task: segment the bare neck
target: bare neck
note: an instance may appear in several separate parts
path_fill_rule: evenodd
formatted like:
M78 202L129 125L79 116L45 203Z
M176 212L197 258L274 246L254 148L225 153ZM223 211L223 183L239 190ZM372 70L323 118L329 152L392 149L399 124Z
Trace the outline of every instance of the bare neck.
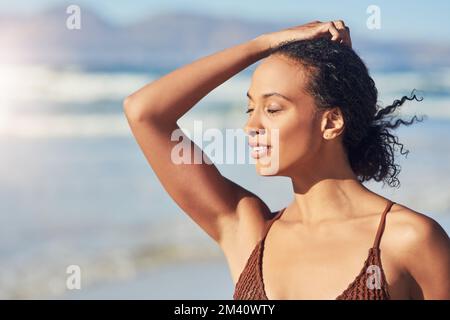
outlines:
M317 182L306 190L293 179L294 196L294 200L290 207L294 214L298 216L299 220L306 224L315 224L325 220L347 218L352 215L358 210L357 203L364 195L368 195L369 191L358 181L354 179L341 179L327 178Z

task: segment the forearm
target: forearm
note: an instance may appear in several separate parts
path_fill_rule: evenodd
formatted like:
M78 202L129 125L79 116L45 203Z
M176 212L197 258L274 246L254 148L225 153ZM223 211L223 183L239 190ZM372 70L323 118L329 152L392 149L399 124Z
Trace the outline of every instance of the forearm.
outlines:
M252 40L223 50L199 59L175 70L156 80L146 85L128 97L124 103L125 112L129 118L140 120L154 119L175 122L205 96L215 88L250 65L267 55L269 47L261 36Z

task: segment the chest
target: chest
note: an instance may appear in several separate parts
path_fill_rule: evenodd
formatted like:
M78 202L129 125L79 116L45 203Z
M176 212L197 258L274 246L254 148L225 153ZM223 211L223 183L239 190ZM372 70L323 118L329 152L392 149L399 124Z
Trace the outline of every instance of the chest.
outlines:
M355 282L362 273L366 273L367 277L377 283L384 279L388 285L390 295L392 299L402 299L407 298L408 286L406 279L387 254L380 251L375 259L373 254L369 259L370 238L362 236L349 242L345 237L333 238L331 235L322 239L298 239L294 241L287 241L286 237L278 237L272 233L262 244L259 258L261 269L260 273L267 297L271 299L334 299ZM363 283L358 285L370 285L370 283Z

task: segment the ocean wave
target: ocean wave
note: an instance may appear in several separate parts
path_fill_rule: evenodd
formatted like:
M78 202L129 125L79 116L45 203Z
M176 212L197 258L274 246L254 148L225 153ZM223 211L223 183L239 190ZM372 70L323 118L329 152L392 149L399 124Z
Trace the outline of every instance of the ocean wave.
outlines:
M155 77L150 74L129 73L87 72L76 66L71 68L59 69L53 67L42 65L0 65L0 86L2 90L1 98L3 102L9 103L13 105L31 103L38 105L42 103L70 103L91 102L99 100L112 100L116 99L121 100L128 95L146 83L153 80Z
M79 67L75 66L62 69L43 65L10 65L0 64L0 88L2 88L0 99L3 104L8 104L13 107L31 103L36 106L53 103L58 103L64 108L64 104L85 103L92 103L98 101L122 101L127 96L158 77L158 74L139 72L98 72L86 71ZM237 75L230 80L221 85L208 96L208 101L232 101L238 99L242 101L245 97L245 91L249 84L249 77L242 75Z
M0 97L3 103L7 102L16 105L31 103L38 105L49 103L58 103L62 105L73 103L90 103L98 101L122 101L125 97L146 84L156 79L162 75L156 73L136 72L106 72L94 72L85 70L78 66L59 68L43 65L28 65L0 64L0 85L2 89ZM450 96L450 69L442 68L443 69L427 72L417 72L413 71L382 73L376 73L372 74L381 95L388 97L402 93L408 93L414 88L427 92L431 96ZM251 77L243 73L239 73L219 86L208 95L206 99L209 102L225 101L230 102L246 102L246 92L251 82Z
M39 65L0 65L0 135L8 137L33 137L106 136L125 136L131 134L123 112L122 102L125 97L156 78L156 74L129 72L90 72L77 67L59 69L54 67ZM373 75L380 93L379 98L381 105L387 105L404 95L409 95L412 89L419 89L419 94L423 93L424 98L423 102L409 101L400 109L400 115L424 115L439 119L450 119L450 68L427 73L409 72L376 73ZM242 127L246 119L245 110L246 100L245 93L251 83L249 76L242 74L238 74L214 90L200 101L180 122L186 124L193 119L202 120L205 124L215 128Z
M0 135L5 138L11 137L24 138L78 137L109 136L123 136L131 134L125 115L105 114L77 115L63 115L57 114L55 115L24 115L20 116L16 115L0 121Z
M77 137L120 137L131 136L131 132L125 115L121 109L120 113L84 113L67 114L63 113L43 114L6 114L0 117L0 135L4 138L54 138ZM239 129L245 125L246 119L244 108L236 104L228 106L228 110L221 108L204 108L187 113L177 122L181 127L192 128L194 121L202 121L203 127L222 129L228 128ZM427 117L432 120L450 120L450 99L428 99L421 102L409 101L403 105L397 115L403 118L408 118L415 115ZM385 100L384 105L391 104L392 100Z
M156 224L135 226L124 226L116 228L108 225L104 228L114 229L114 233L98 230L95 241L81 242L79 237L58 237L58 241L50 241L39 245L32 251L28 250L10 257L2 257L1 261L0 286L0 299L38 299L61 296L68 292L66 282L68 275L65 271L69 265L78 265L81 270L81 290L85 290L98 283L121 280L131 279L141 272L150 270L162 265L177 263L184 261L193 261L217 259L221 254L219 248L213 243L194 225L180 219L166 220ZM125 239L117 242L117 238Z

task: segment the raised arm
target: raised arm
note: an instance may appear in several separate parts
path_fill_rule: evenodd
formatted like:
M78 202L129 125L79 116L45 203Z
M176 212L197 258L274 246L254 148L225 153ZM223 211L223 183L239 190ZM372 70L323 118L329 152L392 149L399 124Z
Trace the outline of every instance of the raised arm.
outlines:
M247 42L226 49L195 61L176 70L145 86L125 99L124 110L133 133L148 162L171 197L195 222L223 247L231 247L237 243L244 243L246 240L239 237L257 237L262 232L266 222L271 216L271 212L261 199L242 187L222 176L215 166L204 162L200 164L176 164L171 157L173 148L180 142L171 140L171 135L178 127L177 120L189 110L208 93L231 77L268 54L271 47L282 41L290 39L304 39L327 34L338 40L344 41L348 35L343 27L337 31L334 24L316 22L304 25L257 37ZM198 147L181 133L184 140L191 144L191 159L197 151L202 155L202 159L207 158Z
M136 139L146 158L165 189L178 205L205 231L217 242L221 242L224 229L236 227L232 222L237 220L237 213L259 214L262 222L264 213L270 213L269 209L256 197L238 185L222 176L215 166L204 161L200 164L178 164L171 158L173 148L180 142L171 140L172 133L179 128L177 121L202 98L215 88L237 73L264 56L267 49L261 39L255 39L200 59L182 67L145 86L125 99L124 108L129 124ZM202 159L206 158L202 151L180 131L178 132L184 141L189 141L191 146L191 160L195 152L202 154Z

